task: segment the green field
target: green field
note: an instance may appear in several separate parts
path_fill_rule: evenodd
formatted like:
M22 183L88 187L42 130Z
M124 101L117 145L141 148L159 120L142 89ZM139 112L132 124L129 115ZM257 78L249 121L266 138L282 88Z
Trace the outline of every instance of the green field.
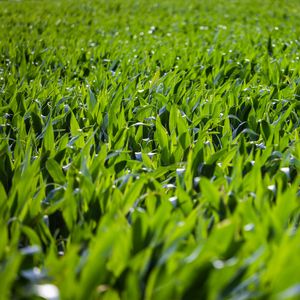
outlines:
M158 0L76 0L0 1L0 300L13 299L85 300L94 299L197 300L300 299L300 129L300 1L296 0L227 0Z

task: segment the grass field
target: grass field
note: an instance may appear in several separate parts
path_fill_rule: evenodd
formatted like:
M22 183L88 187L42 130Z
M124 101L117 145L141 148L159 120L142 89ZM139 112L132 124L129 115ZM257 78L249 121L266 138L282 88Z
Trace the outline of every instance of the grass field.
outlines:
M300 130L300 32L300 1L216 0L191 1L175 0L147 1L143 0L78 0L28 1L0 1L0 299L113 299L177 300L218 299L300 299L300 188Z

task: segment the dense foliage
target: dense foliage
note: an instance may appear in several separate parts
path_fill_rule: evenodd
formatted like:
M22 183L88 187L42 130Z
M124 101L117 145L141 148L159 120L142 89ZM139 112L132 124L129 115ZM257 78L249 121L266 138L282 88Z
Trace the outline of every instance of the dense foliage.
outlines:
M300 232L298 228L300 220L300 144L299 140L300 84L300 37L299 1L169 0L154 1L114 0L56 0L52 1L0 1L0 289L1 299L235 299L300 299Z

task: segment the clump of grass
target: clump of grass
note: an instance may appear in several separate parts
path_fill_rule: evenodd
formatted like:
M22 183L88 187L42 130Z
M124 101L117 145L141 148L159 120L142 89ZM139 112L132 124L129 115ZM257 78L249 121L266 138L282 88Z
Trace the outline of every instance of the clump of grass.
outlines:
M158 3L143 1L78 1L58 0L40 5L27 1L0 3L0 285L2 299L204 299L298 299L300 261L297 256L299 245L299 184L300 154L299 131L299 79L298 2L260 1L201 1L163 0Z

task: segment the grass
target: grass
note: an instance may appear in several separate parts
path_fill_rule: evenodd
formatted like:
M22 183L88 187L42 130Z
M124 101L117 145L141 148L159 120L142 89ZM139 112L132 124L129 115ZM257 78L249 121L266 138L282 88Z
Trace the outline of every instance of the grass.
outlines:
M200 1L164 0L156 2L142 0L112 1L34 1L0 1L0 283L1 299L257 299L300 299L300 233L298 229L300 218L299 186L300 154L299 130L300 96L300 40L299 1L285 1Z

